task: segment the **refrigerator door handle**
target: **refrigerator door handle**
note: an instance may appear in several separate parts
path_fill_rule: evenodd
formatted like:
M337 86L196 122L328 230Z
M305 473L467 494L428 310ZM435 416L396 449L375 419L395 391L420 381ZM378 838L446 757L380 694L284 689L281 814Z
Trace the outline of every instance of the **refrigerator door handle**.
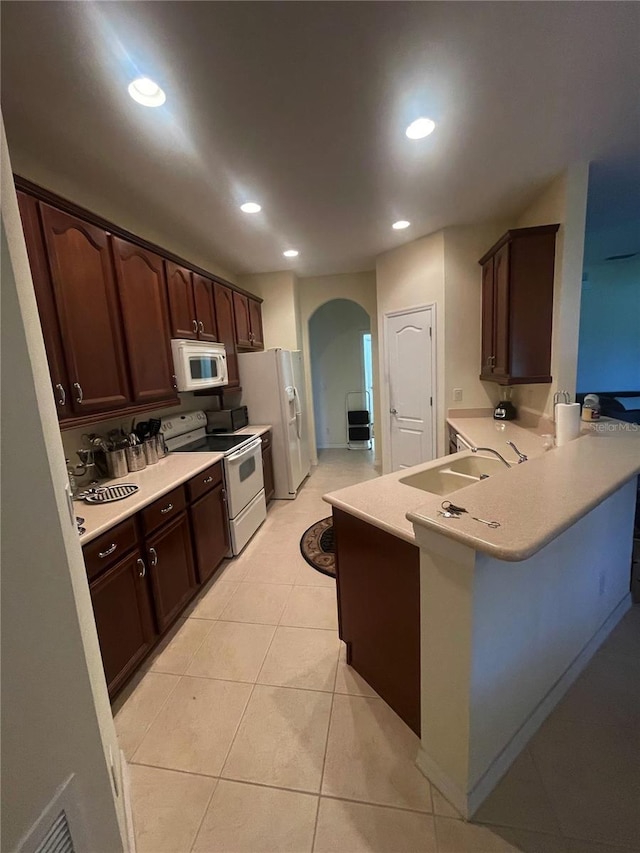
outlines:
M301 420L302 412L300 400L297 388L293 386L295 416L296 424L297 437L301 440Z

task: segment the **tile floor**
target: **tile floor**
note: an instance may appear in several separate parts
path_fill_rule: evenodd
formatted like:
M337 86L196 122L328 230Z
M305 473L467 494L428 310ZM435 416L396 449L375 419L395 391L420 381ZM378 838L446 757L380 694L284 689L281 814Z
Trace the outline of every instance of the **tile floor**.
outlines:
M413 765L419 740L359 676L346 666L337 631L334 581L312 570L299 555L299 537L311 523L331 513L321 494L375 476L368 453L325 450L318 466L295 502L275 502L262 529L242 555L222 567L116 705L116 727L131 770L134 821L138 853L436 853L616 853L640 851L640 610L629 613L471 822L467 824Z

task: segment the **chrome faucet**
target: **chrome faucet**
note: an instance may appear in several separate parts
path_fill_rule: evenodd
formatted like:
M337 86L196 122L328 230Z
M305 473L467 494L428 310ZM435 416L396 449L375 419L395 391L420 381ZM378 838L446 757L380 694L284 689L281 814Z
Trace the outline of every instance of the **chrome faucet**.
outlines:
M518 464L528 461L528 456L519 451L519 450L516 446L513 441L507 440L507 444L512 448L519 458L518 459Z
M463 438L460 434L456 434L456 438L468 448L472 453L476 453L480 451L488 452L496 456L506 467L511 468L511 464L497 451L492 448L484 447L477 447L472 445Z

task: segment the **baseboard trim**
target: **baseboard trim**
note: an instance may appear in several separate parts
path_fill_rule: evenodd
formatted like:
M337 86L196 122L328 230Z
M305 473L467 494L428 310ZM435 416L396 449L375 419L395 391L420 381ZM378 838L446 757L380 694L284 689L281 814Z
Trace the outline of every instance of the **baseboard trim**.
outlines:
M465 793L437 764L421 746L415 763L421 771L441 792L461 814L466 819L470 819L508 770L519 754L557 705L582 672L601 645L632 605L630 592L618 604L562 675L539 703L527 719L474 785Z

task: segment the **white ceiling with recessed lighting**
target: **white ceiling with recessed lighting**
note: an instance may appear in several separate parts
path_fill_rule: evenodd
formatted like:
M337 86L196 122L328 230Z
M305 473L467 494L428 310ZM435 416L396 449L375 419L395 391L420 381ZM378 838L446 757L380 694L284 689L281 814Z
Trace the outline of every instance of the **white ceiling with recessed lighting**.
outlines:
M146 219L155 234L179 236L180 243L238 273L294 268L304 275L372 269L376 254L448 225L471 223L514 214L564 166L579 159L597 160L590 202L590 221L601 227L636 210L640 193L638 81L640 62L640 3L375 2L11 2L2 6L2 106L14 167L38 162L41 173L59 174L69 185L80 184L109 208L121 206ZM167 102L155 109L145 109L128 97L127 86L136 78L148 76L164 90ZM406 126L421 116L435 121L435 131L423 139L408 139ZM262 205L261 212L247 216L239 207L248 200ZM294 245L300 256L283 262L283 253ZM397 220L411 221L409 230L393 230Z

